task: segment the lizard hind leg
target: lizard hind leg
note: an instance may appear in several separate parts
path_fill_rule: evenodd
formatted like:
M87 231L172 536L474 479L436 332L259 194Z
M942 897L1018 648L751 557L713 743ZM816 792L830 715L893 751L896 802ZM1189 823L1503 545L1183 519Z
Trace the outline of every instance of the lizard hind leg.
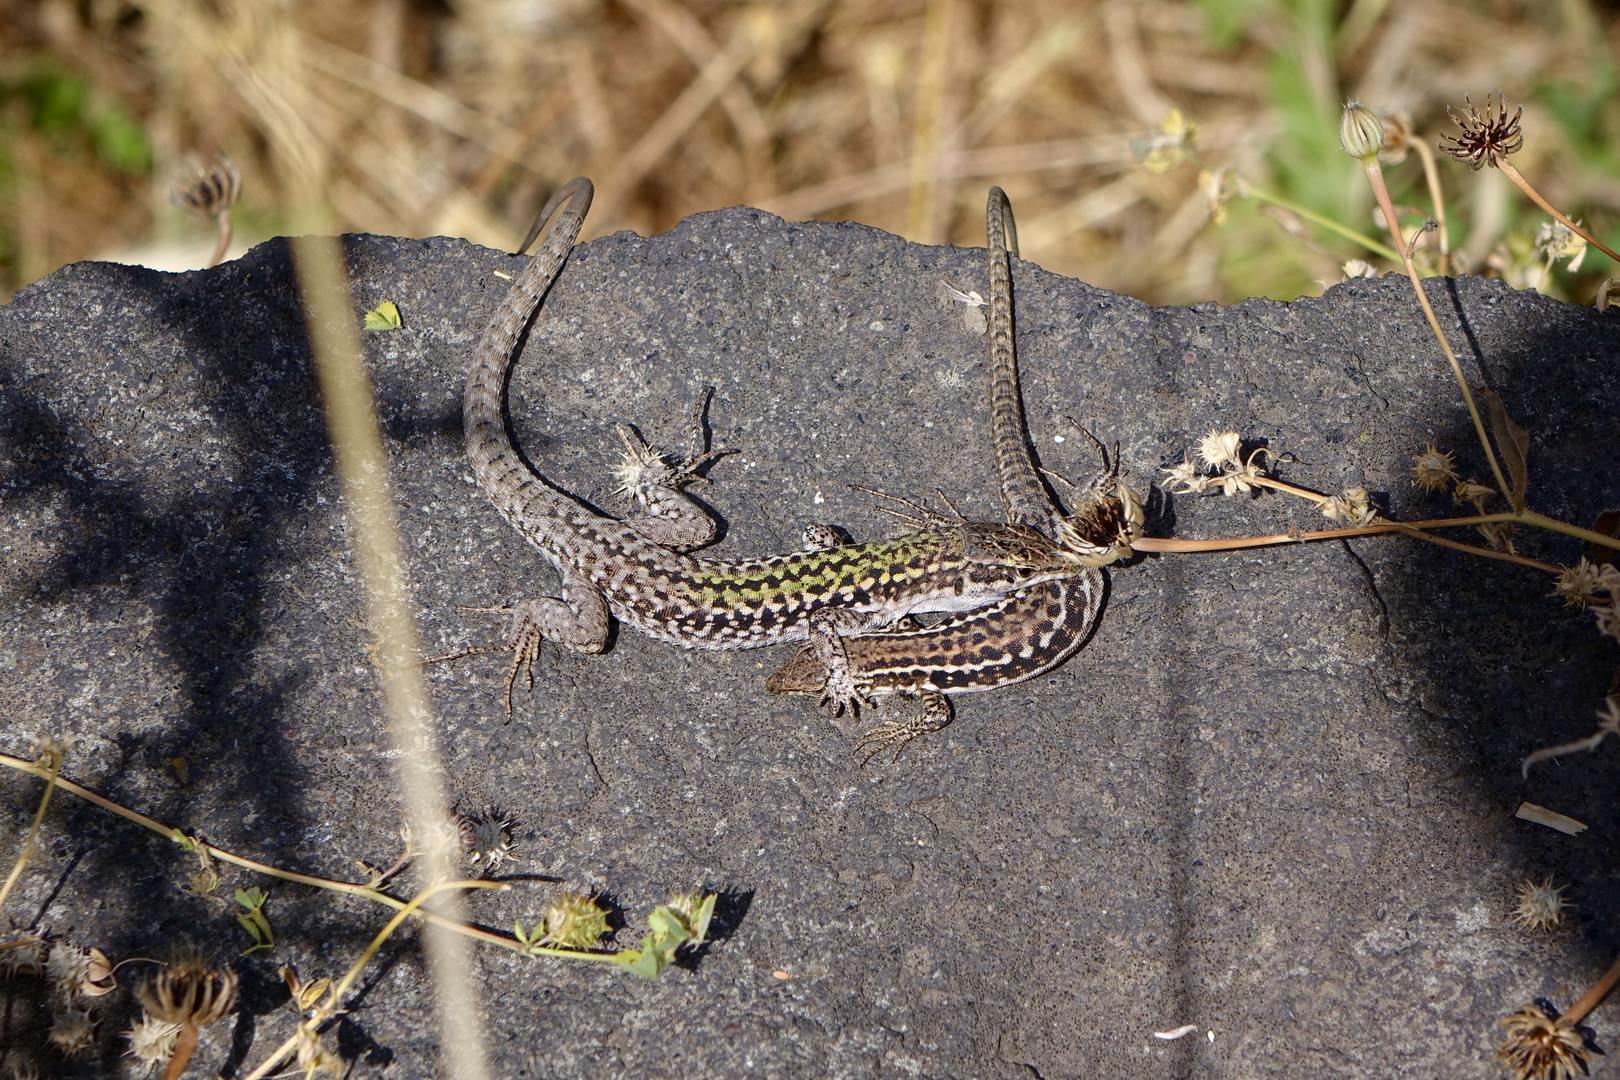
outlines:
M513 656L505 680L505 711L508 721L513 717L513 689L519 673L526 675L528 688L532 690L534 684L533 665L538 658L543 635L538 625L520 611L521 605L517 608L460 607L461 612L512 614L513 618L507 641L503 644L469 646L451 653L423 659L423 665L435 664L483 654L510 652Z
M886 721L876 725L864 733L856 747L857 752L870 748L862 761L863 766L886 749L893 748L892 762L897 760L904 747L918 737L941 730L953 721L953 711L949 698L936 690L924 689L917 692L922 704L921 714L906 720Z
M476 655L510 652L512 656L504 686L505 712L509 721L513 715L513 691L518 675L523 674L531 691L534 685L533 665L538 660L541 642L548 639L575 652L596 653L604 649L608 631L608 609L601 595L588 585L564 580L563 599L548 597L522 601L510 607L489 608L463 607L462 611L511 615L507 638L503 644L470 646L448 654L424 659L423 665L445 662Z

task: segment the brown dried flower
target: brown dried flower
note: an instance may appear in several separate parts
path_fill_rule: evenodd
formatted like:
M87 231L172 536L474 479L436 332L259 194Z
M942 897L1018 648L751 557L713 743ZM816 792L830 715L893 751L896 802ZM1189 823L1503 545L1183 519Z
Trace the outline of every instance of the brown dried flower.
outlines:
M148 1015L164 1022L202 1027L215 1023L230 1012L236 1000L237 978L232 969L213 969L198 957L185 957L168 964L149 982L141 986L137 994Z
M1563 891L1567 886L1553 886L1553 879L1550 875L1542 883L1526 879L1517 886L1516 893L1518 902L1511 916L1513 921L1531 929L1549 928L1562 923L1564 911L1572 906L1563 897Z
M1466 502L1473 503L1480 513L1484 514L1483 503L1484 499L1496 494L1495 490L1469 479L1458 484L1453 492L1453 498L1455 503L1460 506Z
M1431 443L1425 452L1415 457L1411 473L1414 483L1424 491L1435 491L1442 490L1452 481L1456 479L1454 455L1448 452L1441 452Z
M1392 165L1398 164L1404 160L1414 144L1414 136L1409 115L1398 110L1382 115L1382 140L1378 153L1380 163Z
M1583 1076L1588 1073L1583 1036L1572 1027L1559 1025L1551 1009L1538 1003L1526 1006L1504 1018L1501 1023L1508 1031L1508 1039L1498 1050L1498 1057L1512 1069L1516 1080L1574 1080L1577 1068Z
M1522 148L1523 142L1520 124L1523 108L1521 104L1511 118L1507 114L1504 99L1499 91L1495 93L1497 102L1494 112L1489 93L1483 110L1476 109L1466 94L1464 111L1447 106L1447 113L1461 130L1457 136L1444 136L1437 148L1468 164L1475 172L1487 164L1495 167L1498 162Z
M170 192L170 202L178 208L199 218L212 219L233 206L240 196L242 184L240 171L228 157L220 156L207 166L194 159L188 161L190 174L183 183L177 182Z

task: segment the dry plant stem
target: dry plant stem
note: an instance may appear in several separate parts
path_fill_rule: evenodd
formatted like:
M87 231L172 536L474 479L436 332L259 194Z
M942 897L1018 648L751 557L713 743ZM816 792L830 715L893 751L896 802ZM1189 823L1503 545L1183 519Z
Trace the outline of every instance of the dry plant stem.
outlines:
M1402 252L1399 258L1406 270L1417 298L1431 328L1451 366L1476 432L1498 486L1498 491L1505 494L1513 490L1504 477L1484 426L1483 421L1466 378L1449 340L1442 329L1424 290L1412 260ZM1369 183L1382 210L1392 239L1399 248L1401 241L1398 222L1380 165L1375 157L1365 163L1364 167Z
M306 235L293 242L293 260L332 442L335 464L354 529L354 549L362 574L367 621L377 644L372 658L380 677L383 701L397 751L396 777L407 821L415 836L433 836L432 824L448 816L427 695L420 664L416 630L407 601L408 593L386 458L367 373L361 358L357 308L351 298L340 240L330 235ZM484 1080L488 1075L477 1008L478 994L469 973L471 954L463 938L431 926L422 936L441 1028L445 1073L460 1080ZM303 177L301 223L317 234L329 232L313 177ZM455 868L443 844L427 845L421 864L426 882L452 880ZM441 913L454 919L460 907L452 895Z
M198 1029L195 1023L186 1023L181 1028L177 1036L175 1046L165 1071L163 1080L177 1080L184 1071L195 1051L198 1037Z
M36 936L32 937L27 937L5 942L0 942L0 953L8 949L21 947L41 942L43 938Z
M224 257L231 240L233 229L231 213L229 208L220 209L217 218L218 241L207 265L210 268L217 266Z
M1620 981L1620 958L1608 970L1569 1010L1560 1015L1557 1022L1561 1027L1572 1028L1587 1016Z
M1498 156L1491 162L1543 210L1615 261L1620 264L1620 255L1597 239L1593 234L1566 216L1546 200L1539 193L1507 159Z
M215 859L279 879L364 898L398 910L405 906L407 902L360 883L346 882L298 873L244 857L206 843L193 837L186 837L188 841ZM64 790L177 842L180 831L112 801L70 780L58 777L55 783ZM427 911L417 916L436 925L472 938L520 952L522 947L515 939L497 934ZM49 771L35 762L0 753L0 765L48 778Z
M242 1080L260 1080L296 1049L304 1036L314 1037L319 1026L331 1018L342 998L379 948L407 917L417 913L419 907L434 894L451 889L482 888L505 890L508 886L486 881L463 880L443 883L424 890L401 908L378 933L341 981L329 990L322 1003L310 1018L300 1023L299 1029L274 1051L269 1057Z
M1383 522L1374 525L1236 538L1201 540L1147 537L1133 543L1134 550L1161 553L1186 553L1244 549L1257 547L1377 535L1397 532L1473 554L1527 566L1555 575L1561 571L1559 567L1522 556L1464 544L1429 535L1422 530L1499 522L1521 522L1522 518L1510 513L1417 522Z
M36 844L42 822L57 783L61 757L59 753L51 753L52 764L48 770L41 770L35 763L35 770L46 779L47 783L25 844L3 886L0 886L0 912L4 909L5 902L31 856Z
M1450 276L1450 249L1444 198L1433 150L1426 141L1416 140L1411 145L1420 158L1434 211L1434 216L1438 226L1438 237L1439 253L1438 268L1440 276Z
M1280 196L1244 183L1239 190L1242 194L1291 212L1319 226L1349 239L1381 257L1394 262L1402 261L1400 255L1394 250L1369 237Z

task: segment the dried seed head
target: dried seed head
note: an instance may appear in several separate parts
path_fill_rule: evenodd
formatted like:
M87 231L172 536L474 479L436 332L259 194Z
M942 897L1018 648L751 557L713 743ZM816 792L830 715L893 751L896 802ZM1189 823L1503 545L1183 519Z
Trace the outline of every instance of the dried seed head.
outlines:
M456 814L463 848L472 864L476 865L482 863L492 872L508 861L517 861L512 854L511 821L496 808L488 808L481 813Z
M1320 506L1321 512L1331 520L1341 520L1358 527L1372 524L1378 517L1378 511L1370 505L1370 496L1366 490L1360 487L1347 489L1339 495L1327 499Z
M1240 464L1239 453L1241 438L1238 432L1232 431L1222 432L1212 429L1200 440L1197 450L1199 457L1210 466L1218 468Z
M212 219L235 204L241 193L241 173L228 157L220 156L206 167L194 159L189 160L190 175L175 184L170 190L170 202L178 208L199 218Z
M1447 106L1447 113L1460 129L1457 136L1444 136L1437 148L1468 164L1475 172L1487 164L1495 167L1498 162L1522 148L1523 138L1520 130L1521 104L1511 118L1507 115L1504 97L1497 91L1497 104L1494 113L1489 93L1484 110L1476 109L1466 94L1463 111Z
M1620 600L1612 600L1606 604L1596 605L1592 608L1599 633L1620 640Z
M1454 454L1442 453L1431 443L1425 452L1415 457L1411 473L1414 483L1424 491L1435 491L1442 490L1452 481L1456 479Z
M1383 136L1378 155L1380 161L1385 164L1398 164L1405 159L1414 144L1413 133L1409 117L1405 112L1395 111L1382 116Z
M1367 165L1377 158L1384 139L1383 125L1378 116L1357 101L1352 101L1344 105L1341 118L1340 133L1341 146L1348 155Z
M1588 241L1560 221L1553 220L1544 223L1538 228L1535 239L1537 253L1549 263L1562 259L1569 259L1567 269L1571 272L1577 272L1588 249Z
M1190 461L1183 461L1175 465L1161 467L1161 471L1169 473L1169 479L1173 493L1198 493L1204 490L1208 478L1201 476L1196 465Z
M37 936L25 931L18 931L0 938L0 946L0 977L15 977L23 975L40 975L45 969L45 955L47 944L43 939L27 940ZM25 942L21 944L9 944L12 942Z
M68 1002L77 994L88 973L92 957L91 950L59 945L52 949L46 964L46 974L53 994L59 1001Z
M126 1055L135 1059L135 1071L142 1075L149 1073L154 1067L168 1061L173 1056L181 1025L144 1015L123 1035L130 1044Z
M1483 514L1483 508L1482 504L1484 499L1496 494L1494 489L1478 484L1470 479L1457 484L1453 492L1453 500L1459 506L1466 502L1473 503Z
M237 978L232 969L213 969L198 957L188 956L168 964L149 982L142 985L136 993L146 1011L152 1018L180 1025L191 1024L200 1028L215 1023L230 1012L236 1000Z
M1572 906L1564 900L1562 893L1567 886L1554 887L1553 878L1549 876L1544 882L1524 881L1517 886L1516 893L1518 902L1511 916L1513 921L1531 929L1549 928L1562 923L1564 911Z
M594 898L565 893L549 906L544 916L546 937L552 944L565 948L593 948L607 931L607 912L596 904Z
M1555 595L1562 597L1568 606L1583 608L1589 607L1599 602L1598 594L1605 591L1612 596L1620 586L1620 573L1610 564L1596 565L1583 556L1575 566L1563 566L1555 582Z
M52 1046L65 1058L77 1057L92 1047L95 1039L94 1022L88 1010L70 1008L54 1015L47 1036Z
M1526 1006L1504 1018L1501 1022L1508 1032L1508 1040L1497 1050L1498 1057L1512 1069L1516 1080L1574 1080L1577 1068L1583 1076L1588 1073L1583 1036L1571 1027L1559 1025L1549 1011L1539 1005Z

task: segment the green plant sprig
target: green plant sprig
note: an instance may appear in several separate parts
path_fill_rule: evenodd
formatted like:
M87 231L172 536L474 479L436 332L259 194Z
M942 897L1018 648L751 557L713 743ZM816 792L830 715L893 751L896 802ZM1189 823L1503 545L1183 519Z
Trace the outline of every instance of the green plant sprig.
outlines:
M213 858L278 879L363 898L483 942L527 955L615 963L635 973L654 978L671 963L677 946L702 943L716 898L712 893L691 905L691 915L684 915L673 905L661 905L648 916L650 932L639 950L592 952L539 945L522 937L509 937L427 911L420 911L411 903L365 884L330 879L287 870L227 851L128 808L58 775L60 760L49 766L0 752L0 765L39 776L56 786L161 835L190 852L202 852ZM36 830L45 810L43 804L36 818Z

